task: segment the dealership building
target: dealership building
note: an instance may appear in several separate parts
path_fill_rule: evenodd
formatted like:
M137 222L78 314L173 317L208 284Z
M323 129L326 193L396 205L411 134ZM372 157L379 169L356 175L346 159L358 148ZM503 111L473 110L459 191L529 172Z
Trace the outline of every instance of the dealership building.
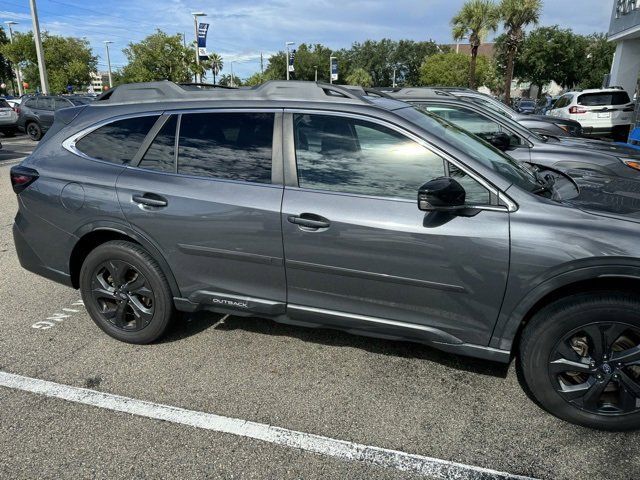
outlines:
M632 99L637 89L640 72L640 0L614 0L611 22L608 37L610 41L616 42L617 46L610 76L609 85L623 87L629 94Z

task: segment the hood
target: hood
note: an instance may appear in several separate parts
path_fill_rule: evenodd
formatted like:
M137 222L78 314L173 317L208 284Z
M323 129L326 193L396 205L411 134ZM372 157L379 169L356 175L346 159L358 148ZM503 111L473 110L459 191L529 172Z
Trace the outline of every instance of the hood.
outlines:
M640 180L629 179L620 177L607 176L585 171L571 171L571 177L577 184L580 191L576 197L561 201L587 212L636 222L640 222Z
M618 157L623 157L640 158L640 150L631 147L626 144L617 143L591 139L574 137L559 137L550 139L549 142L554 143L573 148L599 152L609 154Z

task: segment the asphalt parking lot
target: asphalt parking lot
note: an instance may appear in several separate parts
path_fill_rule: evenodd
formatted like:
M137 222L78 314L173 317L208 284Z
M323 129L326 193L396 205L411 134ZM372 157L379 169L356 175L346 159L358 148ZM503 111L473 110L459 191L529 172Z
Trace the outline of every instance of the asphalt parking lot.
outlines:
M328 330L311 330L276 324L268 320L231 317L220 326L218 314L199 314L175 326L168 339L150 346L134 346L114 341L99 330L84 311L78 292L21 270L14 250L11 227L17 204L8 180L9 167L26 154L34 144L22 137L1 140L0 163L0 372L146 401L147 410L157 404L249 421L341 441L397 451L407 456L416 455L467 465L454 475L451 470L402 471L400 460L376 465L365 455L353 460L340 455L314 453L300 445L254 438L121 411L49 395L0 386L0 478L204 478L353 479L444 478L444 471L452 478L501 478L478 468L543 479L630 479L640 477L640 433L603 433L566 424L543 412L522 392L514 368L445 354L419 345L357 337ZM83 400L96 395L82 390Z

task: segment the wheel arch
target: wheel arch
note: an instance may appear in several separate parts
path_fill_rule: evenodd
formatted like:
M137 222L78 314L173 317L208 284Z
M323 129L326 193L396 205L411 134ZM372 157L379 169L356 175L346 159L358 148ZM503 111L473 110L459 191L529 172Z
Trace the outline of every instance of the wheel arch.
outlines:
M511 351L512 355L517 352L522 332L532 317L542 309L556 300L578 293L601 291L617 291L631 293L640 296L640 267L624 267L620 266L613 268L595 268L582 269L585 271L572 272L555 277L540 285L526 295L514 311L509 314L506 320L496 326L490 344L493 347Z
M142 235L125 226L117 225L92 225L84 228L76 234L78 240L73 247L70 255L69 266L69 271L72 284L75 289L79 288L79 280L80 270L84 261L89 253L98 246L112 240L124 240L137 244L146 250L156 261L162 270L168 281L173 297L181 297L180 289L169 265L159 248Z

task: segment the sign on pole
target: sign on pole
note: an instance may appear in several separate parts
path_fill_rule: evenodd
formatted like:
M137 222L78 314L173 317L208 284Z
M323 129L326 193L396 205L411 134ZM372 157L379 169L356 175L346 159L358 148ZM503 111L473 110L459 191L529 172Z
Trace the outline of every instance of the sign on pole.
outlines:
M331 66L331 81L337 81L339 77L338 74L338 66L337 59L336 57L332 57L330 58Z
M209 25L208 23L199 23L198 28L198 36L197 41L198 53L200 60L208 60L209 56L207 52L206 45L207 36Z
M288 70L290 72L294 72L294 62L296 51L295 49L291 51L289 55Z

